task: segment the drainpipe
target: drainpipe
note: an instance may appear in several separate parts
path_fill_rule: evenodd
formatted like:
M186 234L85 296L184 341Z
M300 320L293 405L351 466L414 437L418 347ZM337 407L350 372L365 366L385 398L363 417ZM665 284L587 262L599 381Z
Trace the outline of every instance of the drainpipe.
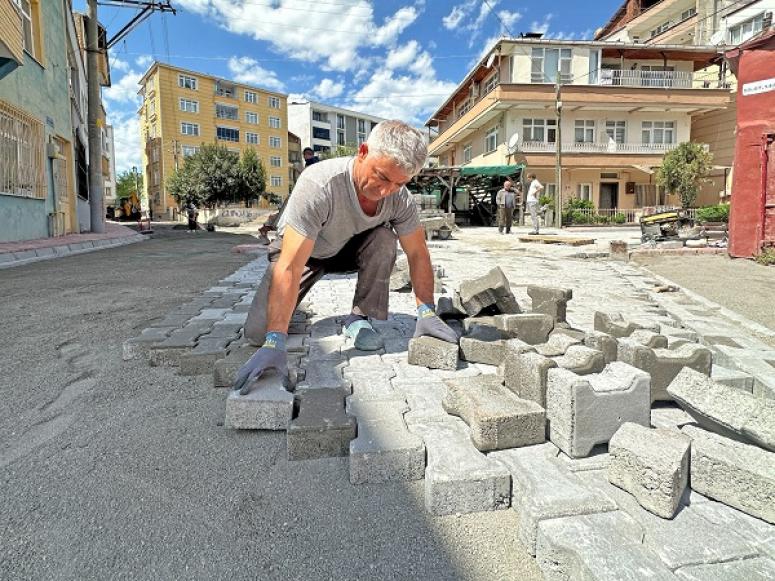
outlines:
M756 246L757 252L761 250L764 239L764 233L767 205L766 203L767 197L768 165L769 159L768 145L775 139L775 134L763 133L761 137L760 150L760 162L761 166L760 183L761 194L760 195L760 216L756 231Z

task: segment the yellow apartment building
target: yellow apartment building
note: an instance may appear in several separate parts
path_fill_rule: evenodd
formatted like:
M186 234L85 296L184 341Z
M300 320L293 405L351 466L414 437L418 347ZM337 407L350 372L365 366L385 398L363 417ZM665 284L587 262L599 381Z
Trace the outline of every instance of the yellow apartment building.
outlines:
M171 219L177 216L178 203L165 189L166 179L183 164L186 157L195 153L203 143L219 144L239 153L248 148L254 148L265 166L267 191L285 198L289 191L287 107L287 95L176 67L155 61L140 80L142 104L139 110L144 179L143 192L155 219Z

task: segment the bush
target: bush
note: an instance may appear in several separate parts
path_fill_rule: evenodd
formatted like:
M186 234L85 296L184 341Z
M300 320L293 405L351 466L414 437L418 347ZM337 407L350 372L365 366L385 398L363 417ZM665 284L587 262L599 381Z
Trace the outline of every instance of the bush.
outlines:
M608 216L602 215L594 215L593 218L595 223L602 224L608 224L610 220Z
M717 205L707 206L697 210L697 219L700 223L705 222L723 222L727 223L729 220L730 204L719 204Z
M554 210L554 203L555 201L553 196L543 195L542 194L539 198L539 205L542 206L546 206L550 209Z
M588 209L593 210L594 206L593 202L589 200L583 200L576 198L571 198L566 202L565 209L570 211L580 209Z
M756 262L762 265L769 266L775 265L775 248L765 248L761 253L754 258Z
M616 224L625 224L627 220L626 215L622 213L616 213L612 218L612 222Z

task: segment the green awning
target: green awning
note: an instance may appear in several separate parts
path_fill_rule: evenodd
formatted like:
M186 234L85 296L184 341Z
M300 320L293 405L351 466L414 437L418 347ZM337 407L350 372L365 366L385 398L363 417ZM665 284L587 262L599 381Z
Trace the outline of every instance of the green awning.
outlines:
M472 176L476 175L483 176L512 176L521 172L525 166L524 164L517 164L513 165L481 166L470 167L470 166L461 167L460 172L461 176Z

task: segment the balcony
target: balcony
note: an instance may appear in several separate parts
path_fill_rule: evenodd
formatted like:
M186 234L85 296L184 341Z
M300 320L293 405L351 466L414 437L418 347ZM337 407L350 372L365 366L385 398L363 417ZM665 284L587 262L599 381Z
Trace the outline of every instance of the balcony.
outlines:
M677 147L677 143L659 144L625 143L597 143L589 142L573 143L563 143L561 152L570 154L575 153L630 154L661 155ZM520 151L524 153L551 153L556 151L556 143L552 142L522 141L520 145Z
M600 85L607 85L629 87L679 88L678 89L694 88L693 74L688 72L678 71L660 71L638 70L606 69L600 70Z

